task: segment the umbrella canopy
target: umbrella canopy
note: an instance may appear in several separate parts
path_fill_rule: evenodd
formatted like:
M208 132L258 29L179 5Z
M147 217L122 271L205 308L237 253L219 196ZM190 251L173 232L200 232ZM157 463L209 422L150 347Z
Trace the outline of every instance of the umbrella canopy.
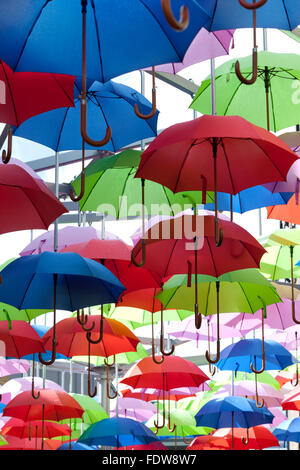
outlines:
M75 399L65 392L51 389L41 389L39 398L33 398L30 391L26 391L19 394L4 407L3 416L8 416L20 419L24 421L34 421L38 420L57 421L68 418L81 418L84 412L84 410Z
M267 218L277 220L288 222L292 224L300 225L300 220L299 205L297 202L297 197L295 194L288 202L285 206L281 205L275 206L273 205L267 208Z
M0 377L3 377L16 374L25 374L29 371L30 365L29 361L23 359L21 360L12 359L8 359L1 357L0 358Z
M124 398L134 398L148 402L151 401L159 401L162 397L162 390L159 389L147 388L134 389L134 390L128 388L128 389L121 390L121 393ZM167 393L168 400L178 401L184 398L189 397L195 396L195 394L199 391L199 387L179 387L181 388L172 389ZM202 386L207 384L202 383L201 388Z
M298 104L294 98L295 89L294 85L300 78L300 69L297 55L262 51L258 54L258 78L252 86L243 86L235 72L236 59L230 60L215 69L215 91L218 97L216 101L216 115L239 115L256 125L263 127L275 132L288 127L298 124L297 114ZM204 114L210 113L211 106L210 102L211 96L211 81L208 77L202 83L194 98L190 107ZM239 59L241 73L247 80L252 74L252 55ZM257 114L257 104L263 111ZM266 98L268 106L266 109Z
M128 418L120 418L116 417L112 418L109 418L93 424L82 434L77 442L89 445L97 445L119 447L141 444L147 444L157 440L156 435L147 427L143 424Z
M120 381L120 383L128 385L134 388L153 387L167 391L177 387L181 387L188 386L197 387L208 379L207 375L193 363L187 360L177 356L167 356L161 364L157 364L153 362L151 357L145 358L140 361L131 367Z
M136 177L155 181L168 187L174 192L196 190L202 190L203 180L198 177L202 174L206 180L206 189L235 194L247 188L268 182L285 180L288 170L298 157L278 138L264 129L254 125L239 116L213 116L206 115L188 122L176 124L163 131L149 146L143 153ZM217 168L215 172L213 162L217 160ZM199 165L202 173L199 175ZM217 178L217 190L215 182Z
M250 373L252 372L250 365L256 363L255 367L259 369L262 365L262 339L245 339L228 346L221 351L219 360L216 365L219 369L224 370L242 371ZM296 358L292 356L290 352L277 342L269 339L264 341L265 355L265 370L281 370L292 364L299 362Z
M297 386L296 388L286 395L284 399L281 404L282 408L285 410L300 410L300 386Z
M2 201L0 213L2 222L1 224L0 233L5 233L22 230L31 229L47 229L52 222L63 213L68 212L64 205L61 203L41 180L33 177L19 165L11 164L9 165L0 165L0 196Z
M90 425L94 423L103 419L108 418L108 416L105 410L96 400L91 397L87 395L75 393L70 393L70 396L75 399L78 404L85 410L81 418L72 418L71 420L71 424L75 431L77 427L81 428L81 424ZM63 423L70 424L70 419L60 421Z
M67 246L71 244L86 242L92 239L102 239L102 232L103 231L91 226L86 227L82 226L78 227L74 226L67 226L58 230L58 246L57 251L60 251ZM45 251L54 251L54 230L49 230L37 237L21 251L20 256L36 254L39 254ZM112 239L116 240L120 237L105 231L104 235L104 239Z
M245 380L241 381L234 381L234 394L238 396L243 396L248 398L255 399L256 389L259 396L264 399L264 403L267 408L278 407L282 404L281 403L284 398L284 394L279 390L277 390L271 386L260 382L256 383L252 380ZM224 391L230 394L232 386L231 384L226 384L220 391Z
M1 59L0 64L0 79L5 94L3 102L1 100L0 121L9 124L12 126L20 126L26 120L34 116L57 108L74 107L74 87L75 77L69 75L51 74L49 73L15 72L6 64Z
M141 151L129 149L116 155L112 155L102 159L94 159L87 167L85 171L85 193L80 202L80 206L81 210L96 210L107 214L118 219L139 214L140 210L135 203L140 199L141 185L139 180L135 179L136 170L140 162ZM145 197L144 203L145 209L149 215L159 215L163 214L171 216L176 214L187 208L191 208L196 204L202 204L202 191L196 191L174 194L170 189L152 181L147 181L145 188ZM72 183L77 193L80 191L81 179L79 175ZM207 193L206 198L207 202L213 201L213 197L212 193Z
M260 268L263 273L268 275L270 279L274 280L290 278L291 272L291 265L290 250L289 246L267 246L267 252L263 256L260 263ZM300 275L300 270L296 265L295 267L296 262L300 257L300 247L295 245L294 252L294 276L297 277Z
M11 321L9 325L7 321L0 321L0 341L5 344L5 356L11 357L20 358L28 354L45 352L42 339L40 337L29 323L22 321Z
M279 440L277 441L291 442L289 441L296 442L300 442L300 418L298 417L299 418L294 418L288 419L279 424L273 431L274 436Z
M0 388L1 402L5 404L9 403L10 401L22 392L31 390L32 386L32 377L22 377L20 378L16 378L9 380L4 384ZM43 378L37 377L35 379L35 388L39 390L43 388L50 388L55 390L64 391L64 389L53 381L46 379L44 382Z
M144 422L151 418L157 411L157 408L152 404L148 402L134 398L128 398L124 397L118 399L118 406L117 411L112 409L112 416L116 416L121 417L130 418L140 422Z
M87 77L105 82L112 78L134 70L162 63L175 62L182 60L187 49L194 37L209 18L200 3L190 0L186 2L190 12L190 20L186 29L180 33L169 26L163 14L160 3L139 0L120 2L116 0L110 1L95 0L87 2L86 15L87 43L89 48L87 68ZM44 0L38 0L32 9L31 0L22 0L22 16L16 18L15 11L16 5L13 1L9 8L1 7L0 14L3 20L0 55L14 70L33 70L72 74L81 77L81 54L77 54L81 49L81 5L74 6L73 0L56 1L45 5ZM182 4L180 0L176 0L171 3L175 13ZM134 31L128 35L128 29L132 22L134 16ZM31 33L28 42L28 32L29 24ZM65 24L71 24L72 28L65 28ZM99 47L99 34L101 38L101 51ZM15 21L11 23L8 19L14 17ZM13 41L18 36L18 42ZM10 47L14 42L14 48Z
M76 441L68 442L65 443L59 446L56 450L61 451L74 450L85 451L90 450L88 451L93 451L98 450L97 446L89 446L85 444L77 442L77 439Z
M25 422L20 419L16 418L12 418L1 428L1 434L4 436L13 436L17 437L21 439L27 438L31 439L43 437L50 439L54 437L61 436L70 436L71 430L69 426L65 424L61 424L50 421L31 421Z
M256 403L254 400L238 397L230 396L225 398L216 398L211 400L202 407L195 417L198 426L209 426L216 429L230 427L236 428L234 427L249 428L261 424L271 423L273 419L272 413L266 407L257 408Z
M248 429L248 433L245 432L245 430L241 428L234 428L234 450L262 450L271 447L279 447L279 443L277 438L266 427L262 426L255 426ZM208 442L212 447L216 446L221 448L224 444L224 448L232 449L232 430L228 428L219 429L214 432ZM246 443L246 434L248 443Z
M172 322L167 329L167 333L171 336L178 338L191 340L195 340L198 348L199 346L199 341L203 340L207 340L208 336L212 340L216 340L218 336L217 331L217 324L214 316L213 318L208 318L203 321L203 325L201 325L201 329L196 329L194 319L190 318L185 319L181 322ZM227 338L240 337L241 335L240 331L225 325L222 321L223 315L221 319L220 330L220 334L222 338Z
M152 119L144 120L139 118L134 111L134 105L139 104L147 114L151 111L151 103L133 88L111 81L104 84L95 81L87 90L87 117L90 134L94 136L99 135L104 135L107 125L111 128L112 137L107 144L103 146L103 150L114 152L125 146L142 138L149 138L157 135L157 126L158 110ZM75 106L43 113L28 120L14 131L14 135L20 137L37 142L50 148L57 152L73 149L82 149L82 137L79 131L80 127L80 98L75 98ZM85 148L93 148L88 142ZM78 132L73 131L78 128Z

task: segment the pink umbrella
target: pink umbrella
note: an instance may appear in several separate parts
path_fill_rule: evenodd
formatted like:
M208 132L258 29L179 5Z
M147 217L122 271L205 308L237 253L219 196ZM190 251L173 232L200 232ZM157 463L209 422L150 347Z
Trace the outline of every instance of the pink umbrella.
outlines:
M0 395L2 396L1 403L6 404L8 403L20 393L26 391L31 390L32 386L32 377L21 377L23 378L18 378L10 380L0 387ZM35 377L35 389L50 388L57 390L64 391L64 389L60 386L54 382L50 380L45 380L45 384L43 388L43 379L39 377Z
M299 345L300 336L299 325L295 325L290 327L283 331L277 331L276 334L276 341L282 344L285 348L290 350L294 350L298 349Z
M77 243L86 242L92 239L101 239L101 231L93 227L84 227L68 226L58 231L58 251L60 251L69 245ZM44 233L35 239L28 245L24 248L20 254L20 256L24 256L34 254L39 254L45 251L54 251L54 231L52 230ZM120 240L119 236L106 232L105 233L105 239L112 240Z
M260 382L256 384L254 380L245 380L241 381L234 382L234 395L246 397L251 399L255 399L256 393L256 385L257 387L257 392L260 398L264 400L264 404L267 408L274 407L280 407L281 403L284 398L284 394L279 390L277 390L273 387L267 384ZM224 391L228 394L231 394L231 384L226 384L220 391Z
M17 374L26 374L30 367L30 365L29 361L22 359L10 359L0 358L0 377L2 377Z
M131 418L137 421L142 422L146 421L152 417L157 412L157 408L152 403L143 401L139 399L133 398L118 398L118 414L115 409L111 413L111 417L117 415L120 417Z
M204 28L202 28L192 42L185 55L182 62L178 63L172 63L156 66L155 69L158 72L165 72L175 74L179 72L185 68L198 63L204 61L221 56L228 55L231 44L234 48L233 41L234 30L228 30L209 32Z
M265 427L269 428L273 428L278 426L280 424L287 419L287 417L286 415L280 408L276 407L270 407L269 410L274 416L274 418L271 424L266 424Z

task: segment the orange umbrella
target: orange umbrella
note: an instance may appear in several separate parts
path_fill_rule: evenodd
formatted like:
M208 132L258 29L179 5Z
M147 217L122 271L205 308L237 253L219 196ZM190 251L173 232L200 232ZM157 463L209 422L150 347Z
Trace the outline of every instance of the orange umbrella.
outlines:
M291 223L292 224L300 224L300 205L297 203L295 193L288 202L287 204L267 207L267 218Z

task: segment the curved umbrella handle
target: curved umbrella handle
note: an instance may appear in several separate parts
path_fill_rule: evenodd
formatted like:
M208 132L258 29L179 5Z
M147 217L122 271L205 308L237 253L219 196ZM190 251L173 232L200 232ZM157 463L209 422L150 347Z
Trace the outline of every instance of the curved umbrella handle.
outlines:
M209 372L212 377L215 375L216 371L216 367L213 367L213 369L210 363L209 364ZM209 325L209 321L208 324L208 353L210 357L210 340Z
M90 342L88 342L88 378L87 376L88 384L88 395L92 398L96 396L97 392L97 385L95 386L94 391L91 391L91 376L90 371L91 373L90 364Z
M256 364L254 368L253 363L250 364L250 368L252 372L256 374L260 374L265 371L265 353L264 334L264 318L266 311L266 306L262 298L260 297L259 297L263 304L264 305L262 309L262 366L260 370L256 370ZM256 362L256 358L255 357L255 362Z
M13 131L11 127L9 127L8 134L8 141L7 152L4 148L2 151L2 162L5 164L9 163L12 153L12 141Z
M35 354L33 354L32 369L32 381L31 390L32 396L34 399L38 399L40 397L40 393L39 390L35 396L35 393L34 381L35 373Z
M146 119L150 119L155 116L157 108L156 107L156 95L155 76L155 68L156 67L152 66L152 109L150 113L146 115L143 115L139 110L137 102L134 107L134 111L137 116L141 119L148 120Z
M162 353L161 359L156 359L155 352L154 334L154 326L153 313L152 315L152 359L154 363L158 364L162 364L164 361L164 356Z
M163 304L161 307L161 324L160 343L160 351L163 356L170 356L174 353L175 349L174 343L171 347L170 351L168 351L168 352L164 350L164 333L163 314Z
M111 399L115 399L118 395L117 391L113 394L115 395L110 395L109 382L110 384L109 371L109 366L106 366L106 379L107 377L106 384L106 392L107 398Z
M103 305L102 303L101 308L100 325L100 329L99 338L95 340L92 340L91 337L92 334L91 331L87 331L86 336L89 343L94 344L98 344L102 341L103 337L104 327L104 318Z
M220 281L216 281L216 290L217 310L217 314L216 312L217 318L217 354L215 359L213 361L210 356L210 351L206 351L205 355L207 360L210 364L215 364L219 361L220 357L220 332L219 313L219 297L220 285Z
M47 366L51 365L55 362L56 356L56 340L54 337L52 340L52 344L51 359L48 361L44 360L40 351L38 354L39 360L43 365Z
M239 61L236 61L235 66L235 71L237 76L242 83L247 85L251 85L255 83L257 79L258 73L258 61L257 48L253 48L252 57L252 75L250 79L245 78L242 74L240 69L240 65Z
M97 141L90 138L87 134L87 125L86 121L87 105L87 101L85 96L81 96L81 135L84 141L91 146L97 147L101 147L107 144L110 140L112 136L112 132L110 126L107 126L105 136L102 140Z
M246 446L249 444L249 428L247 428L246 440L243 436L242 441L243 445Z
M197 246L198 240L196 236L194 239L194 254L195 276L195 280L194 284L195 290L195 302L194 306L195 320L195 327L196 329L200 329L202 322L202 315L199 311L198 296L198 267ZM191 285L192 271L192 266L190 262L188 260L188 286Z
M299 376L298 363L296 363L296 380L294 384L293 380L291 380L291 384L295 387L299 384ZM296 330L295 334L296 348L296 354L295 356L297 360L298 358L298 335Z
M217 350L216 357L213 361L213 358L212 360L208 351L206 351L205 356L207 360L210 364L216 364L220 359L220 341L218 338L217 343Z
M264 400L263 397L261 403L259 403L258 391L257 374L255 374L255 399L257 408L262 408L264 405ZM256 364L256 357L255 359L255 366Z
M238 0L241 6L246 9L251 10L255 10L262 7L262 6L266 4L268 0L260 0L251 4L250 4L245 0Z
M215 218L215 243L217 247L220 247L222 245L223 239L223 230L219 228L219 222L218 218Z
M83 326L87 323L88 319L88 315L84 313L84 309L78 309L77 312L77 322L82 326Z
M187 7L188 6L183 5L180 10L180 17L179 21L175 18L171 9L171 7L170 0L161 0L162 9L165 17L168 23L171 27L177 31L183 31L188 27L189 23L189 11Z
M183 442L187 445L191 444L191 443L193 439L188 440L184 437L186 436L182 436Z
M138 263L135 258L134 253L134 249L132 249L131 254L131 260L133 264L137 267L143 267L145 263L146 257L146 253L145 232L145 184L145 180L141 178L142 198L142 238L141 242L142 246L141 248L142 252L142 258L141 263Z
M116 363L116 357L117 356L113 355L113 361L114 362L110 363L106 360L109 359L105 357L104 360L104 364L108 367L113 367Z

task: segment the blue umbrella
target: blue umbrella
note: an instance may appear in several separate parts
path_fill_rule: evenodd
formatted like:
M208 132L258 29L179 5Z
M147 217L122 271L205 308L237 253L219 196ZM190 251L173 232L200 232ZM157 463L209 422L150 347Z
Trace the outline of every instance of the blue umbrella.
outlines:
M273 431L274 436L280 441L287 442L291 441L294 442L300 442L300 417L289 419L288 419L279 424Z
M56 308L73 311L89 306L116 302L125 288L111 272L101 264L74 253L60 253L44 252L37 255L29 255L15 259L1 271L2 281L0 288L0 298L4 302L19 308L40 308L54 308L54 319L51 361L46 362L39 353L39 360L47 366L55 361L56 353Z
M206 403L198 412L195 416L197 426L211 427L216 429L223 428L232 428L232 447L234 443L234 437L233 435L235 427L248 428L258 425L272 423L274 416L266 407L257 408L255 400L253 400L241 397L230 396L225 398L215 398ZM247 432L247 439L248 437L248 430Z
M294 193L289 193L285 192L279 193L272 193L263 186L256 186L242 191L236 195L232 195L225 193L218 193L218 209L224 211L230 211L242 214L242 213L256 209L270 206L287 204L287 203ZM214 203L205 203L205 209L210 210L214 210Z
M158 110L151 119L145 120L138 118L134 112L134 107L137 103L140 109L147 113L151 112L151 103L135 90L127 86L111 81L104 84L95 81L87 90L87 118L91 135L105 134L105 130L108 124L112 131L112 137L103 149L114 153L120 149L136 141L157 135L157 128ZM51 148L56 152L82 149L82 138L80 134L80 100L77 96L75 100L75 108L63 108L45 113L26 121L26 125L22 125L14 130L14 135L20 137L34 141ZM85 148L93 148L88 143Z
M97 445L117 447L123 447L133 445L147 444L158 440L156 435L147 427L143 424L128 418L123 418L116 417L104 419L93 424L81 435L77 442L89 445Z
M65 450L63 451L70 450L74 450L87 451L98 450L97 446L89 446L82 443L76 442L70 442L72 443L66 442L56 449L57 450Z

